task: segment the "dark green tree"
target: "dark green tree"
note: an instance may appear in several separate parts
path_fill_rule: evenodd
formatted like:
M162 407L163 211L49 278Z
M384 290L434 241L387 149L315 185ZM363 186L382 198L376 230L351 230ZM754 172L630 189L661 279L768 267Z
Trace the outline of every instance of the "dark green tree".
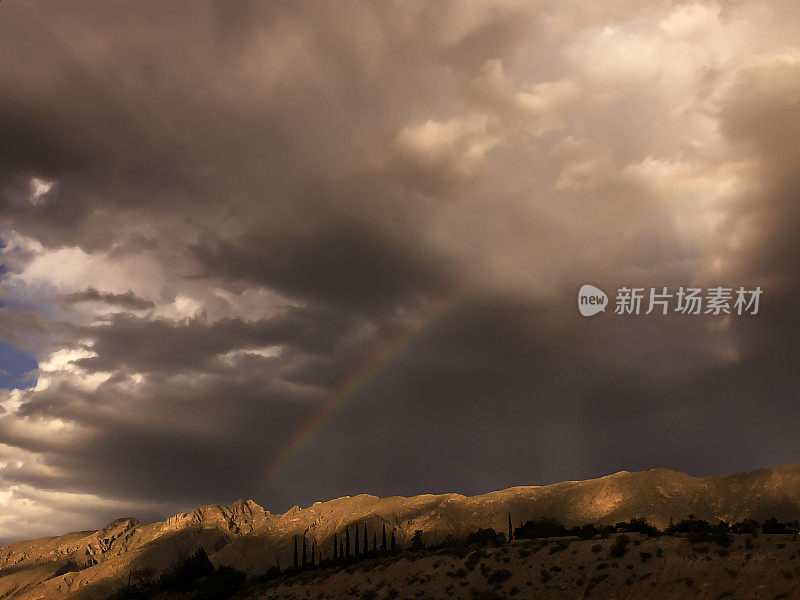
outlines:
M793 533L792 528L785 523L778 521L776 517L772 517L762 523L761 527L763 534L786 534Z
M342 541L340 539L339 544L339 557L340 559L344 556L343 545Z
M746 519L739 522L734 523L730 528L730 532L737 534L757 534L759 529L759 525L758 521L751 519Z
M335 532L333 542L333 560L337 560L339 556L338 553L338 546L337 535Z
M357 523L354 527L355 535L354 551L354 555L357 556L359 555L359 529L357 525Z
M298 551L297 536L294 536L294 547L293 566L296 570L299 566L298 561Z
M302 566L305 568L307 565L307 546L306 539L305 535L303 535L302 542Z
M207 555L204 549L200 548L192 555L186 559L160 575L156 581L156 585L162 590L177 590L175 591L187 590L193 586L197 579L210 576L214 572L214 568Z
M368 535L367 526L365 522L364 526L363 545L363 553L365 557L369 552L368 547Z
M382 539L382 543L381 548L383 552L386 552L387 548L386 524L383 524Z
M396 541L395 534L394 530L392 530L391 535L391 550L393 553L396 549Z
M566 535L566 530L563 524L556 519L548 517L543 517L535 521L530 520L514 530L513 535L515 539L530 539L550 537L557 537Z
M513 536L513 527L511 518L511 514L509 511L508 516L508 542L513 541L514 537Z
M372 547L373 553L377 553L377 534L375 531L373 534L373 549Z
M489 545L495 546L504 544L506 540L505 534L496 532L493 528L480 528L475 532L468 533L467 542L469 545L476 544L483 547Z
M345 557L348 558L350 557L350 540L349 525L346 529L345 546Z
M312 539L311 552L311 565L312 567L316 565L316 541Z
M409 550L416 551L426 549L422 538L423 530L416 530L413 534Z

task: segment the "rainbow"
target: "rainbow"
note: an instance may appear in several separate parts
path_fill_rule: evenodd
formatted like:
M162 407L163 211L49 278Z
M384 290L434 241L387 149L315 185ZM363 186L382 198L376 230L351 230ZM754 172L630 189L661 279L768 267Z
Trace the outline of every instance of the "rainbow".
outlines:
M408 346L424 331L464 300L466 294L460 291L447 295L426 308L420 317L414 320L417 324L405 328L384 342L333 389L328 397L293 433L279 449L270 463L258 491L263 490L280 477L287 467L304 447L309 443L340 408L395 355Z

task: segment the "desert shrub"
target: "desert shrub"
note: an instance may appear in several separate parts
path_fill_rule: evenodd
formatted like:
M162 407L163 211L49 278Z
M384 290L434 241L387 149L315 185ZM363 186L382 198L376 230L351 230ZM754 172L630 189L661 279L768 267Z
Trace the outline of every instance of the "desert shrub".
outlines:
M468 572L463 568L459 568L454 572L446 572L446 575L450 577L455 578L462 579L467 576Z
M470 592L472 600L503 600L503 596L493 591L489 590L483 590L474 588L470 588Z
M555 544L550 548L549 553L547 554L552 555L564 550L569 546L569 542L560 542Z
M753 534L758 532L759 527L759 523L752 519L746 519L739 522L734 523L730 528L730 532L737 534Z
M718 531L713 534L713 541L723 548L726 548L730 546L734 539L729 533L722 531Z
M793 527L789 524L780 522L774 516L766 521L761 526L762 532L765 534L789 534L797 532L797 526Z
M510 579L512 575L510 571L505 569L497 569L487 577L487 583L491 585L496 584L501 584L505 582Z
M672 535L679 533L688 534L690 540L694 538L697 542L702 541L710 541L712 535L719 532L727 532L731 529L727 523L720 521L715 525L713 525L707 521L695 518L693 514L690 516L667 528L666 533Z
M660 531L655 527L649 524L646 519L642 517L638 517L630 520L631 521L617 523L615 529L619 532L636 532L653 537L659 535Z
M627 550L627 548L631 541L629 537L624 534L621 534L616 538L614 543L611 548L610 553L612 557L619 558L623 556Z
M506 541L506 537L504 533L498 533L492 528L479 528L477 531L469 533L467 537L467 542L469 545L476 544L482 547L490 545L497 546L504 544Z
M484 558L484 554L480 550L476 550L469 555L466 559L464 563L466 568L471 572L479 562Z
M544 517L537 520L529 520L520 527L514 528L514 539L530 539L550 537L557 537L566 535L567 531L563 524L555 518Z
M599 534L600 532L594 524L584 524L586 525L577 526L573 527L569 532L583 539L590 539Z

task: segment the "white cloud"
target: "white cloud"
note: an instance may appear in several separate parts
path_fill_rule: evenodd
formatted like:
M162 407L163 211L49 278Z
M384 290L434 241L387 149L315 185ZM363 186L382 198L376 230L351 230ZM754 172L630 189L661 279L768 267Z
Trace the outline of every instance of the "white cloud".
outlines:
M404 127L398 134L395 143L400 152L421 166L443 172L463 176L468 176L474 174L478 166L482 163L488 152L500 143L502 138L492 131L490 119L486 114L471 114L466 116L455 117L444 121L428 120L423 123Z
M88 373L74 362L82 359L96 357L96 353L87 346L82 348L66 348L57 350L39 363L38 381L34 391L38 392L47 389L56 382L67 381L74 387L88 391L93 390L111 377L112 373L102 372Z
M95 494L42 490L26 484L8 484L4 485L0 484L0 540L11 540L23 538L31 538L75 531L99 529L118 516L134 516L138 513L148 511L168 512L169 508L165 505L127 501L102 497ZM0 482L8 467L0 468ZM16 469L16 463L11 466Z
M153 258L145 254L114 257L105 252L89 253L78 247L66 247L54 249L48 249L32 244L27 245L36 254L13 279L10 283L22 283L28 286L54 290L62 294L82 291L90 287L107 292L123 294L131 290L138 296L145 298L158 298L159 293L165 282L164 273L159 263Z
M45 197L55 185L55 181L50 181L36 177L32 177L30 181L31 193L30 191L29 201L35 205L39 205L45 201Z

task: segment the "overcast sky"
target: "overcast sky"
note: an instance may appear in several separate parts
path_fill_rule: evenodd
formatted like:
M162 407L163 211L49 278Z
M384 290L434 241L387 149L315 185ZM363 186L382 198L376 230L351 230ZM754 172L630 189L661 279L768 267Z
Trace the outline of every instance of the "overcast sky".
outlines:
M699 476L798 462L798 255L800 251L800 12L794 0L680 2L643 0L330 2L7 0L0 4L0 524L0 541L101 526L117 516L157 519L201 504L250 497L274 512L360 491L384 496L453 491L467 493L668 466ZM614 315L614 293L619 286L763 288L758 315ZM577 313L577 289L591 282L611 295L608 311L588 319Z

